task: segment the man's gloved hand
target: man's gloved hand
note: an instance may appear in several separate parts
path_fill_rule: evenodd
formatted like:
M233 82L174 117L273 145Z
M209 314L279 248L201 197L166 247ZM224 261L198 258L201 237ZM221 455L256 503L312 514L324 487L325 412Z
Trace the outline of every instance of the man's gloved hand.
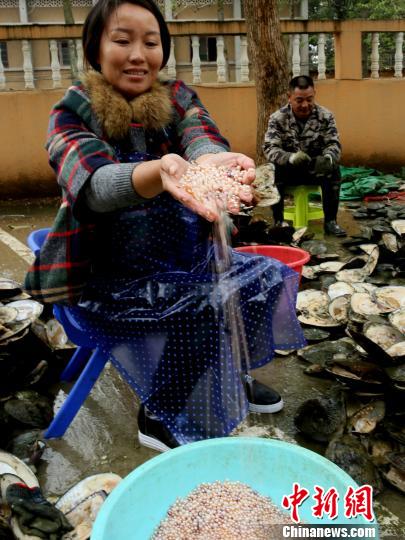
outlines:
M300 151L291 154L289 158L289 163L290 163L295 166L300 166L310 162L311 160L310 156L304 152L300 150Z
M318 175L326 175L331 173L334 165L332 156L330 154L326 154L326 155L317 156L315 159L314 172Z

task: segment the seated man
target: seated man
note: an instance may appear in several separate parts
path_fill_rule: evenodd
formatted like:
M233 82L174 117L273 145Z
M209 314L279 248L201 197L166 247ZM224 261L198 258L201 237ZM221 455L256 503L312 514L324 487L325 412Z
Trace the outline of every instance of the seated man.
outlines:
M334 117L331 112L315 103L315 94L314 83L311 77L303 75L293 78L289 84L289 103L271 115L263 147L266 158L275 165L275 183L281 195L281 201L272 207L274 220L277 225L283 225L284 199L284 186L308 184L320 185L322 190L323 209L325 218L324 227L325 233L343 237L347 234L336 222L339 202L340 178L339 162L341 154L341 147Z

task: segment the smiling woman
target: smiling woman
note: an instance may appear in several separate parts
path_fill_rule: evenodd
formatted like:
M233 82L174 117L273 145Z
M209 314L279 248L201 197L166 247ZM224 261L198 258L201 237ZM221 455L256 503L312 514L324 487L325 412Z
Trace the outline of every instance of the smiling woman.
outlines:
M284 405L278 393L250 378L245 371L271 361L275 348L293 349L305 344L295 313L295 297L299 276L285 265L267 257L254 256L228 251L232 265L228 273L215 272L212 221L219 220L220 212L205 200L194 197L183 181L190 171L203 169L202 177L223 170L223 178L238 177L238 196L230 211L238 213L240 202L252 203L251 184L256 176L252 158L233 152L194 91L179 80L163 80L158 73L170 57L170 36L164 19L152 0L99 0L90 12L83 28L83 48L89 69L81 82L72 86L51 113L47 145L50 160L62 189L63 201L53 227L27 276L26 285L32 296L48 302L71 302L70 315L105 349L143 402L138 419L140 443L161 451L196 440L227 435L245 416L250 405L257 412L277 412ZM251 351L244 351L243 372L236 365L222 296L225 291L227 303L233 295L243 301L242 313Z
M114 88L129 100L150 89L156 80L163 61L163 50L158 21L152 13L141 6L126 3L119 6L115 13L110 16L102 34L97 62L106 81L111 84Z

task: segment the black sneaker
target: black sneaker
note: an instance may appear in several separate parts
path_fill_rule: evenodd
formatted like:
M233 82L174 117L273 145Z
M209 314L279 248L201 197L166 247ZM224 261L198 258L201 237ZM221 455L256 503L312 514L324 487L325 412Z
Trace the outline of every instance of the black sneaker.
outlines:
M280 411L284 405L282 398L275 390L259 382L248 374L243 374L243 380L249 404L249 411L257 413L274 413Z
M180 446L174 437L161 421L142 404L138 414L138 439L140 444L147 447L160 452L164 452L176 447Z
M338 237L342 237L347 235L346 231L337 224L336 221L329 221L324 223L324 230L326 234L329 234L334 235Z

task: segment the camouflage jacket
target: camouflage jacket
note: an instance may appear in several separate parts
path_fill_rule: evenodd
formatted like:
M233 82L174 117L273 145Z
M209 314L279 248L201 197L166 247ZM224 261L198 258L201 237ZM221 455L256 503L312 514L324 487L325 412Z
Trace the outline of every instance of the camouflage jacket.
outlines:
M316 104L310 116L306 121L304 129L300 130L290 105L288 104L277 111L270 116L268 127L263 146L263 150L266 157L270 162L280 165L285 165L288 161L290 155L300 150L304 151L311 157L330 154L336 164L339 161L341 156L341 146L335 120L333 114L325 108Z

